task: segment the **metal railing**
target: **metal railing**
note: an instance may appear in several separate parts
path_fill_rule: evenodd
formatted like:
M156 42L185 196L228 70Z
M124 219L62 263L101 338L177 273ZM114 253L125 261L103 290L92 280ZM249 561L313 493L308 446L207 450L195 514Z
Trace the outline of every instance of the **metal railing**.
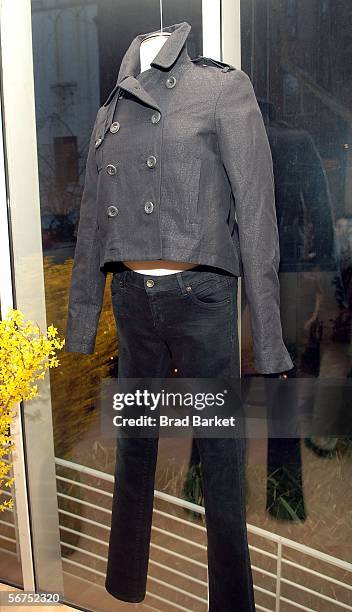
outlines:
M289 604L293 610L302 610L308 612L319 612L319 607L316 611L282 594L282 585L287 585L299 592L314 597L331 612L341 610L352 611L352 606L309 587L284 575L285 571L291 569L298 570L327 584L344 589L347 595L352 594L352 584L334 578L323 571L325 565L352 573L352 564L329 555L297 542L247 523L249 539L251 535L259 537L275 545L275 552L270 552L264 548L249 543L249 550L274 561L275 573L252 563L254 590L272 599L272 608L257 604L255 609L265 612L280 612L283 604ZM202 603L207 610L207 582L199 578L175 569L172 565L172 559L179 559L205 571L207 567L204 563L183 552L178 552L169 543L167 547L155 543L152 536L151 549L161 553L170 559L170 563L156 561L151 558L148 567L168 572L169 578L167 582L153 575L148 575L148 604L151 597L155 602L169 605L168 609L183 610L189 612L189 608L174 600L175 595L185 597L199 607ZM106 557L74 545L62 539L61 544L87 555L87 564L63 557L64 563L84 570L98 576L104 577L105 573L89 566L89 559L106 562ZM168 536L169 541L206 553L206 545L178 534L171 530L156 526L153 520L152 533ZM156 490L154 499L164 502L171 508L178 507L204 516L204 507ZM177 516L167 511L154 508L154 519L160 517L178 525L190 528L202 536L206 543L206 530L204 526ZM113 484L114 477L109 474L65 460L57 458L56 465L70 469ZM87 510L99 511L102 515L107 517L111 515L110 507L104 507L74 496L58 492L59 499L75 502ZM79 481L58 475L58 481L77 486L85 490L105 496L107 500L112 498L112 493ZM111 528L102 522L59 508L60 514L80 520L92 526L99 527L108 533ZM62 525L61 529L84 538L88 541L108 547L108 542ZM259 573L273 581L273 590L256 584L256 577ZM291 550L296 551L304 556L305 562L301 563L285 558L285 553ZM189 581L189 589L185 588L173 583L173 577ZM321 570L309 568L308 558L321 563ZM168 597L161 595L153 589L156 584L169 593ZM196 585L204 590L204 596L194 593L193 589Z
M275 562L275 573L252 563L252 567L255 591L272 599L272 607L268 608L260 604L256 604L256 610L263 612L280 612L283 603L290 605L294 611L319 612L320 608L314 609L282 594L282 586L287 585L301 593L314 597L331 612L340 610L352 611L352 606L345 601L341 601L289 578L284 576L284 571L292 568L318 579L323 583L345 590L347 595L352 593L352 584L335 578L320 570L309 568L308 559L313 559L323 566L327 565L347 573L352 574L352 564L253 525L247 524L248 535L258 536L266 541L275 544L275 552L270 552L264 548L249 543L249 550ZM166 556L171 561L162 563L151 558L149 562L149 568L166 571L170 577L167 582L153 575L148 574L148 601L143 604L144 608L158 611L159 609L149 604L149 598L172 609L188 612L190 608L175 600L175 595L185 597L199 607L202 603L207 611L207 582L197 577L176 569L171 565L174 559L184 561L206 573L207 564L183 552L179 552L172 547L172 542L206 553L206 545L187 537L178 534L171 530L156 526L153 520L152 533L167 536L169 542L167 548L151 540L151 550ZM105 496L107 501L107 507L58 491L59 506L61 499L75 503L88 511L97 511L110 520L112 493L101 488L58 474L57 481L79 487L84 491ZM64 570L66 574L74 575L73 570L77 568L97 577L105 578L105 572L90 566L92 559L105 564L107 559L106 555L93 552L83 546L76 546L62 538L61 545L84 555L86 562L63 557L61 561L71 567L71 571ZM106 539L93 536L60 523L60 530L78 536L89 543L102 545L107 551L110 526L98 520L59 507L60 516L76 519L92 527L96 527L106 532ZM113 483L113 475L56 457L56 466L68 468L77 473L88 475L108 483ZM155 490L155 499L164 502L172 508L178 507L195 513L200 516L206 514L203 507L160 491ZM206 530L204 526L173 514L167 511L154 508L154 518L160 517L175 524L189 528L201 535L206 543ZM293 550L304 555L305 562L300 563L284 557L286 550ZM256 584L256 573L272 580L274 586L272 590ZM16 545L16 537L11 537L0 533L0 549L2 540ZM189 582L188 589L173 583L173 577ZM16 524L0 519L0 526L16 529ZM154 585L161 587L170 594L166 597L154 590ZM200 588L205 592L203 596L193 592L194 585ZM76 574L77 580L92 583ZM102 584L96 583L97 588L102 588ZM12 553L6 549L6 553Z

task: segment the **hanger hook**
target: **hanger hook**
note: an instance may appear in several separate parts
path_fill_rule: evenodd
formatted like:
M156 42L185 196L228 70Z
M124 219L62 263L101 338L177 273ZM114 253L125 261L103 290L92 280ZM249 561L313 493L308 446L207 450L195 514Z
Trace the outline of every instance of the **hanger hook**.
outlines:
M163 30L163 13L162 4L162 0L159 0L160 10L160 31L162 34Z

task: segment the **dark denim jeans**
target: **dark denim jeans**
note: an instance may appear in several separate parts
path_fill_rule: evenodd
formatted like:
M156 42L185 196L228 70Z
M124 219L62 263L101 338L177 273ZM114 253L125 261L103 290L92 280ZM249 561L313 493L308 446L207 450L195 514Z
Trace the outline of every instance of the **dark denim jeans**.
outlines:
M168 377L171 373L171 366L177 367L183 377L239 377L239 347L237 329L237 288L238 278L220 269L200 265L192 269L162 276L140 274L122 266L113 276L112 287L113 308L118 327L119 345L118 377ZM196 440L201 461L208 546L209 612L251 612L255 610L252 578L247 540L245 496L245 437L239 438L200 438ZM119 438L117 442L116 465L107 571L105 585L107 591L119 600L140 603L145 598L153 506L155 472L158 448L158 438Z

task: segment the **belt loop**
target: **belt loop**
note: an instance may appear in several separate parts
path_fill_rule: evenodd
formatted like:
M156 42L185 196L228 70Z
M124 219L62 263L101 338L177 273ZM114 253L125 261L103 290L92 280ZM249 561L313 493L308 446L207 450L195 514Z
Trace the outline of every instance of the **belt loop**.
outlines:
M182 272L177 272L176 275L177 280L182 293L182 294L186 294L187 293L185 284L182 276L183 272L181 271Z
M122 271L121 280L121 285L124 289L126 286L127 276L129 272L129 270L124 270Z

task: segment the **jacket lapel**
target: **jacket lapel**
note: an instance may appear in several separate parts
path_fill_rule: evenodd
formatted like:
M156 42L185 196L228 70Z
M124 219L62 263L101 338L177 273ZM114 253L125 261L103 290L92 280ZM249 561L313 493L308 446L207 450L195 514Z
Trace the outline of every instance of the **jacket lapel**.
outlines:
M119 83L119 88L130 93L131 94L147 105L160 111L160 107L155 100L142 86L135 77L131 76L127 76L123 81Z
M161 112L160 107L154 99L142 86L135 77L129 76L122 81L119 85L116 85L101 108L98 116L96 133L98 138L100 138L102 142L106 134L112 124L116 106L120 97L122 97L121 90L128 92L149 106Z
M149 92L148 93L137 79L135 75L139 74L140 70L140 58L139 56L141 43L147 34L140 34L134 38L123 59L120 68L116 84L103 105L105 112L101 119L98 131L101 138L103 139L113 120L115 108L122 91L126 91L139 100L148 106L161 112L160 106ZM164 28L165 31L171 34L151 63L151 67L157 72L166 70L176 63L181 64L190 60L185 43L191 29L191 26L186 22L181 22Z

